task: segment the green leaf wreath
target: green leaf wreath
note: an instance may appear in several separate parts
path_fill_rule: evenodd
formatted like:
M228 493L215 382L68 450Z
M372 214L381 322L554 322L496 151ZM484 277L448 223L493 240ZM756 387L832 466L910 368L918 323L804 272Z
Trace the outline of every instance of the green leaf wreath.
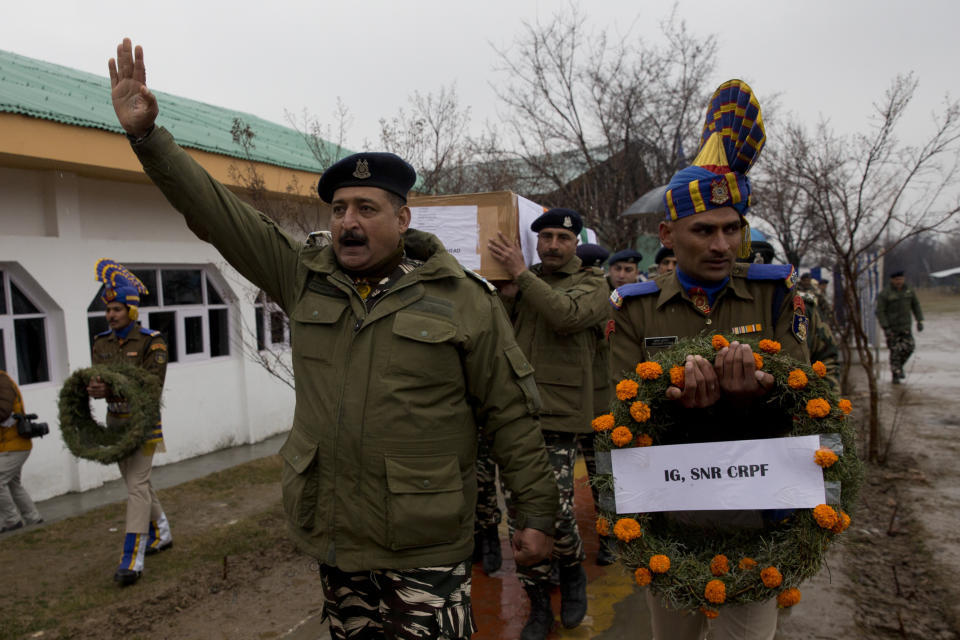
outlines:
M65 382L60 392L59 403L59 420L62 437L68 448L75 456L105 464L115 463L136 451L145 441L160 419L160 398L162 387L158 378L144 369L125 363L107 365L97 365L75 371ZM90 403L86 388L90 380L99 376L103 382L108 384L115 395L127 403L130 416L122 425L107 426L98 422L92 417Z
M863 467L856 454L855 431L847 417L853 407L848 400L839 399L825 377L827 371L822 363L806 364L780 352L780 344L770 340L755 341L717 335L685 339L646 362L642 362L619 383L610 413L593 420L600 469L592 482L601 493L597 532L615 538L619 560L633 571L638 585L647 585L673 609L699 609L706 617L717 617L722 607L777 598L780 607L791 606L800 600L799 584L820 571L828 545L850 525L850 512L862 481ZM826 484L841 488L831 504L820 505L815 509L800 509L759 529L727 529L693 526L663 514L617 514L613 498L614 482L609 466L600 464L600 459L613 449L683 442L734 440L721 428L709 434L709 427L731 421L731 412L720 407L691 411L665 397L667 386L683 386L684 361L687 354L700 355L712 362L716 353L734 339L752 346L756 365L775 377L774 388L765 396L763 410L777 417L779 425L757 420L748 425L755 433L759 427L770 431L751 437L771 437L839 434L839 442L820 448L814 459L823 469Z

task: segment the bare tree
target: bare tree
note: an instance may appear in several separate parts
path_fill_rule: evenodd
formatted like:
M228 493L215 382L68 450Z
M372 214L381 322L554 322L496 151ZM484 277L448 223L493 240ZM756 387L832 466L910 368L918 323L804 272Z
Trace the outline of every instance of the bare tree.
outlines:
M256 147L254 140L256 135L250 125L238 118L234 118L231 130L234 143L239 146L245 159L242 164L231 164L228 171L231 179L240 187L239 195L256 209L269 216L288 231L302 238L325 225L325 221L328 217L313 184L309 185L302 185L294 175L285 187L285 193L281 195L270 191L266 185L253 153Z
M716 44L714 37L695 37L674 13L661 24L666 43L658 46L644 44L634 33L617 38L606 30L588 33L585 19L574 7L544 23L525 23L525 31L510 48L497 51L507 80L496 92L504 110L498 126L501 146L497 160L512 164L516 177L514 189L547 205L572 207L582 212L603 242L617 249L629 244L635 235L637 219L626 221L618 215L644 192L667 181L677 168L688 163L684 150L696 150L702 108L707 96L704 84L711 75Z
M783 249L785 262L798 268L808 256L821 257L828 254L824 229L819 219L813 212L813 208L807 195L790 173L792 160L786 156L786 150L768 143L759 171L755 170L752 180L755 190L752 196L756 203L750 209L751 215L764 221L772 228L772 233Z
M872 321L873 300L864 299L864 292L858 285L863 274L874 266L875 260L909 238L942 228L957 219L960 203L955 187L960 165L960 103L947 99L942 112L933 115L933 134L913 145L901 144L894 134L918 86L915 77L909 75L895 77L881 102L875 103L871 131L851 137L837 136L824 122L811 133L799 123L789 127L784 157L790 160L783 166L802 193L804 205L823 231L832 261L843 280L842 295L836 301L847 323L843 327L855 349L869 386L868 457L876 462L880 451L878 382L867 323Z
M474 190L470 184L472 153L472 144L468 134L470 107L461 108L455 84L440 87L439 93L422 94L416 90L409 100L409 109L400 108L394 117L380 119L380 141L384 150L395 153L410 162L418 172L417 192L425 194L461 193Z

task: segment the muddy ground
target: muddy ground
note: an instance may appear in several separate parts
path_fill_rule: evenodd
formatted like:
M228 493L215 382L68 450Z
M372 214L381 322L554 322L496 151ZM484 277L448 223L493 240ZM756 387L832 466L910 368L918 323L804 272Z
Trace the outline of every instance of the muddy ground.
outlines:
M0 609L0 638L166 638L170 640L236 638L295 638L304 620L315 619L321 607L315 563L298 553L286 539L280 505L279 458L272 456L159 492L177 536L174 550L148 559L146 576L133 588L119 589L110 581L123 533L123 504L113 504L70 519L0 537L0 580L5 604ZM885 433L889 433L895 416L896 427L885 465L871 465L846 542L832 549L829 566L803 590L803 602L781 618L778 639L863 638L960 639L960 529L957 518L960 495L960 354L960 298L927 299L927 330L918 335L918 352L910 363L906 385L892 387L886 369L882 377ZM646 638L645 630L633 630L622 637ZM854 395L854 404L863 407L865 398Z

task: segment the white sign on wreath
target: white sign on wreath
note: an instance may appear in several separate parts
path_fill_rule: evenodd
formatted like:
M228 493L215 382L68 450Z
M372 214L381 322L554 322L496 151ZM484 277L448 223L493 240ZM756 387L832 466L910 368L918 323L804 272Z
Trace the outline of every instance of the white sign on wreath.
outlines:
M625 514L670 511L811 508L826 502L823 469L814 462L814 454L821 446L820 435L794 437L656 446L621 449L611 451L617 513Z

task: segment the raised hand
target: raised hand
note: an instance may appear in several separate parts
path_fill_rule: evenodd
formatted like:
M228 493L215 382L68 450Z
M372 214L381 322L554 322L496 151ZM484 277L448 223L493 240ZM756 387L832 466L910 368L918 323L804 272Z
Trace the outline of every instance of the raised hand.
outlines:
M156 98L146 86L146 76L142 49L139 45L134 49L130 38L124 38L117 48L117 59L111 58L108 63L112 90L111 95L114 108L120 124L129 135L139 137L147 134L153 126L158 114L158 104Z

